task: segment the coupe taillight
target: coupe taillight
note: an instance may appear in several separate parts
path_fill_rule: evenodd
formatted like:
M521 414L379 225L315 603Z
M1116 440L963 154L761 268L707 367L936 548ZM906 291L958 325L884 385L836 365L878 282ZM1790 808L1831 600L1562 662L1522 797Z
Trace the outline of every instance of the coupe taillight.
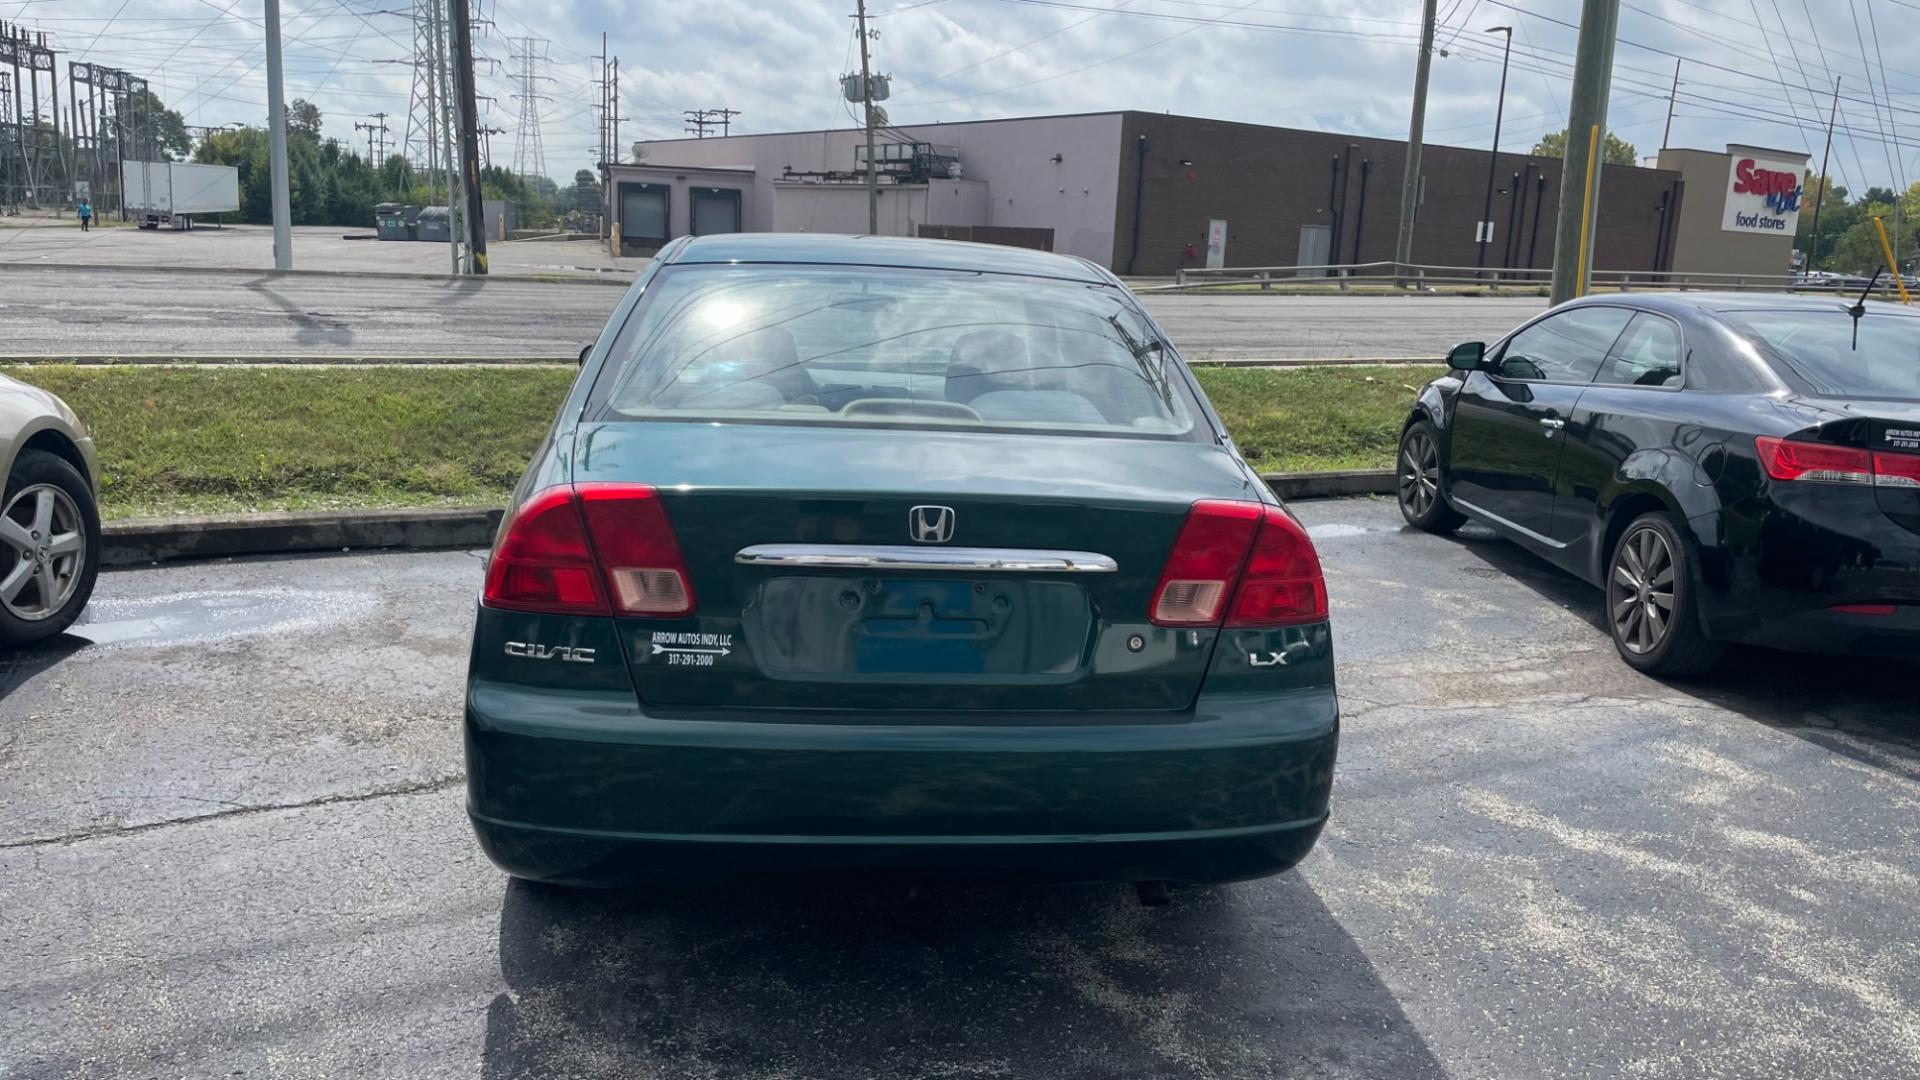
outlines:
M1149 617L1155 625L1175 627L1226 626L1240 628L1274 627L1324 621L1329 613L1323 574L1312 541L1294 519L1282 510L1259 503L1209 500L1195 503L1188 514L1163 571Z
M1755 439L1757 453L1766 472L1773 480L1822 482L1920 489L1920 455L1901 453L1875 452L1856 448L1761 436Z
M641 484L589 483L550 489L533 496L517 511L489 564L483 600L490 607L554 614L628 614L664 617L684 616L694 609L694 594L671 526L655 488Z

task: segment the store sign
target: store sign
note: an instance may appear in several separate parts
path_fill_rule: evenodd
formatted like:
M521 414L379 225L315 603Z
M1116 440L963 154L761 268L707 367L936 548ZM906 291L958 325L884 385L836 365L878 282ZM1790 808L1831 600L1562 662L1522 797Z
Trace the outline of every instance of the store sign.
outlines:
M1729 184L1722 225L1724 231L1782 234L1790 236L1795 232L1804 189L1805 161L1761 157L1736 150L1732 155Z

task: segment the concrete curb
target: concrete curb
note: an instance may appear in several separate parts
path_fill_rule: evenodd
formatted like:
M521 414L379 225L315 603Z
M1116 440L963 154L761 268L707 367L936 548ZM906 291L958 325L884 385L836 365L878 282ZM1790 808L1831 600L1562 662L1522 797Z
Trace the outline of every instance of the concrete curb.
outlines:
M1263 473L1263 478L1276 495L1285 500L1291 500L1389 494L1395 490L1395 474L1393 470L1351 470L1346 471L1280 473Z
M129 519L105 524L100 564L105 567L137 566L178 560L377 549L426 550L485 548L491 545L504 509L498 507L339 511L272 512L243 515ZM1341 472L1264 474L1268 485L1283 499L1306 499L1390 493L1395 479L1391 470Z
M422 550L489 547L503 511L498 507L276 512L245 515L133 519L105 524L100 564L104 566L127 566L186 559L383 548Z
M605 272L582 270L581 274L592 272L594 276L554 273L536 274L497 273L481 277L437 273L382 270L327 270L305 269L280 270L268 268L158 265L154 264L73 263L15 260L0 263L0 270L35 270L180 273L201 274L248 274L272 277L320 277L376 279L423 280L484 283L495 281L565 284L588 284L626 288L632 284L632 277L623 278L608 276L614 274L638 274L638 268L631 271L620 268Z

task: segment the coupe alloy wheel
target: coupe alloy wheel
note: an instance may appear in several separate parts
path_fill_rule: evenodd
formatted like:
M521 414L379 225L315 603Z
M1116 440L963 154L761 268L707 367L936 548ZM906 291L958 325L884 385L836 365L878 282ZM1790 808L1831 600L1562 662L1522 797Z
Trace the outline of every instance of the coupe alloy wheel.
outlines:
M1670 631L1675 604L1675 558L1667 539L1655 528L1643 527L1628 534L1619 547L1609 579L1608 595L1610 616L1616 637L1624 649L1636 655L1646 655L1659 647Z
M0 512L0 604L12 616L27 622L43 621L60 613L79 586L86 563L86 522L71 494L52 484L35 484L18 491Z
M1437 447L1433 439L1423 431L1415 431L1408 436L1402 448L1399 482L1399 499L1410 517L1417 518L1424 516L1439 496L1440 470Z

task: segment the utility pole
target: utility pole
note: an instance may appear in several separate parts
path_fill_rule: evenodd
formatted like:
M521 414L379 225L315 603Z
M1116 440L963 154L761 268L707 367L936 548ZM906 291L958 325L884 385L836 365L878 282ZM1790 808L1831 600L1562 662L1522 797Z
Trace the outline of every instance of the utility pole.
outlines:
M1576 52L1553 255L1550 305L1557 305L1585 293L1593 255L1594 218L1600 195L1604 142L1620 0L1583 0Z
M490 137L494 134L506 134L506 129L492 126L478 129L478 133L482 138L482 152L483 168L491 168Z
M270 159L273 242L275 269L284 271L292 268L292 258L287 138L279 0L264 0L265 47L269 101Z
M1511 26L1490 27L1486 32L1504 32L1506 37L1493 137L1481 224L1479 228L1481 235L1477 246L1476 267L1484 268L1488 249L1493 238L1493 222L1491 214L1491 205L1494 192L1500 138L1504 107L1504 95L1506 87L1513 31Z
M1671 127L1674 116L1675 103L1677 96L1677 88L1680 77L1682 58L1676 58L1675 71L1669 98L1669 103L1661 148L1663 150L1667 149L1669 145Z
M1424 0L1421 39L1418 55L1401 203L1394 272L1397 282L1413 257L1413 239L1421 175L1421 164L1426 103L1435 34L1437 0Z
M857 27L860 40L862 91L864 114L866 160L866 183L868 198L868 233L878 234L878 212L877 164L875 157L873 90L870 68L869 43L866 21L865 0L857 0ZM1427 0L1430 7L1437 0Z
M609 92L610 84L608 60L607 33L602 33L602 52L591 58L599 61L599 76L593 81L599 93L598 116L598 152L596 165L603 170L602 175L604 180L604 167L610 159L609 146L611 141L610 126Z
M1828 185L1827 172L1835 119L1837 115L1838 93L1841 80L1837 75L1834 81L1833 98L1823 151L1820 173L1818 178L1819 186L1816 195L1809 254L1806 267L1808 273L1816 270L1820 241L1819 222L1824 195Z
M370 123L355 122L353 126L356 131L363 130L368 133L369 162L376 171L380 168L384 157L385 137L390 128L384 123L389 114L383 112L370 114Z
M619 164L622 158L620 128L622 121L620 110L619 81L619 59L616 55L612 61L610 100L611 116L610 127L612 135L611 151L613 164Z
M469 264L469 273L484 277L488 272L477 128L477 107L471 26L469 20L469 0L449 0L449 12L452 23L453 69L459 126L459 166L465 189Z

